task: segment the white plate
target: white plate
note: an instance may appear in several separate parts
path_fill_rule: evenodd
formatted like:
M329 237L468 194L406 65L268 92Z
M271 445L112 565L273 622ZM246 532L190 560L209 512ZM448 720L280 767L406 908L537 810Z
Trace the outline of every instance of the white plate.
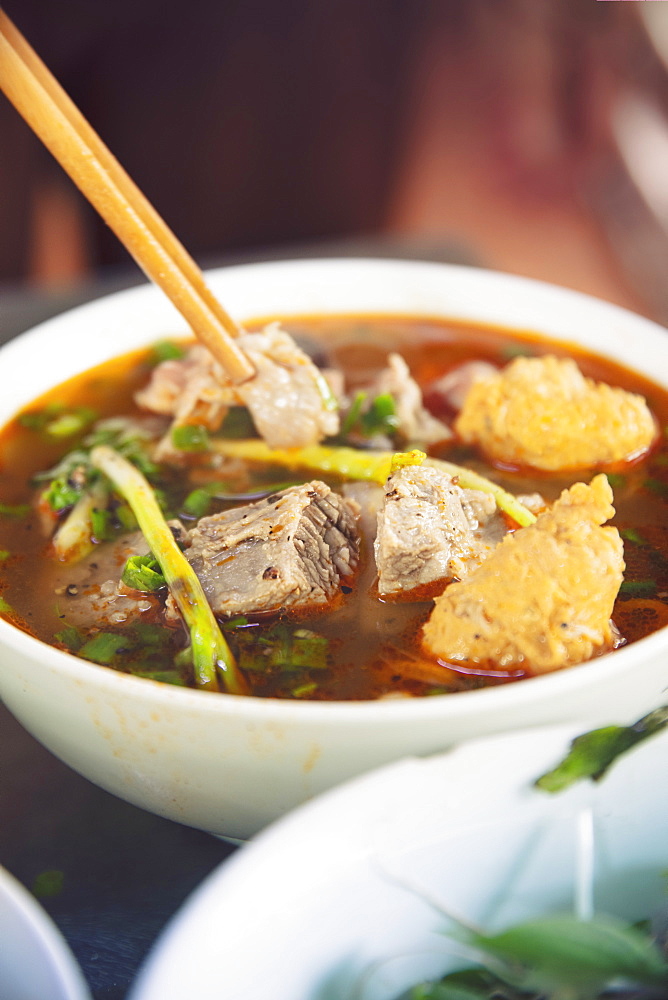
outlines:
M0 866L0 997L4 1000L90 1000L90 995L81 972L64 939L45 912L23 886Z
M664 789L668 768L668 731L644 742L619 761L601 784L581 783L555 797L532 789L532 780L560 760L577 728L553 727L476 741L430 759L406 759L345 784L274 824L222 866L201 887L172 922L141 973L130 1000L343 1000L389 1000L425 976L439 975L448 968L447 920L428 900L436 900L443 909L489 928L500 928L545 910L601 909L636 921L665 899L665 882L660 873L668 867L668 799ZM595 850L592 880L576 876L590 862L586 844L593 828ZM593 886L593 895L575 890L577 885Z

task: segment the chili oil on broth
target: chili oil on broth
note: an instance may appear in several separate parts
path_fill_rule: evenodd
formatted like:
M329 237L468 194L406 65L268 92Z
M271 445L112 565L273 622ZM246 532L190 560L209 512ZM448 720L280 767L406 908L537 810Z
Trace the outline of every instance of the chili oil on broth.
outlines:
M420 630L431 609L431 602L380 601L377 595L371 545L365 544L358 574L335 600L333 609L249 617L246 626L225 633L246 671L252 693L262 697L291 697L332 700L363 700L387 696L441 694L518 680L530 673L458 669L451 672L426 660L419 647ZM668 393L641 375L575 346L569 348L534 335L475 325L406 317L326 317L293 317L282 324L293 336L313 349L318 361L343 368L351 388L370 380L384 365L389 352L399 351L424 391L436 377L465 361L476 359L503 365L519 353L538 355L548 353L573 357L585 375L645 396L662 428L668 427ZM25 425L19 414L0 434L0 517L0 585L5 617L46 644L67 646L55 639L67 624L67 593L54 594L56 577L62 577L63 566L48 555L49 545L34 507L33 475L51 467L78 443L77 437L54 441ZM665 526L668 495L668 451L664 433L657 447L645 460L608 475L615 495L615 524L623 536L627 571L612 617L626 642L633 642L668 623L668 530ZM140 415L132 395L148 378L154 362L149 348L117 358L57 387L24 409L23 414L36 413L55 403L68 408L89 407L100 417ZM477 453L460 446L431 452L486 475L512 493L540 493L550 502L576 480L589 481L591 474L584 470L572 477L490 467ZM173 660L186 645L186 631L178 622L162 632L161 649L153 646L160 616L153 607L140 619L149 639L146 656L115 656L107 665L125 671L145 666L144 675L174 680ZM314 477L268 466L250 469L231 489L242 491L283 481L304 482ZM182 472L167 474L164 486L175 512L188 492L206 475L197 463L185 484ZM259 670L256 637L268 632L276 652L274 666ZM11 510L31 504L27 516ZM182 668L178 674L180 682L192 683ZM322 476L335 490L340 481ZM309 660L312 666L293 665Z

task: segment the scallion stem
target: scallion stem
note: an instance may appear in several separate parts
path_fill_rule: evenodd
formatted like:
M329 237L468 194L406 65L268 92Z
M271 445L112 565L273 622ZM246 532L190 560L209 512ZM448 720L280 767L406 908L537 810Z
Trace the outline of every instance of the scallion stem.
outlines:
M288 468L302 468L323 473L329 473L356 480L367 480L384 483L392 469L394 453L387 451L366 451L345 447L330 447L322 445L290 449L272 449L262 440L229 440L216 438L212 440L212 448L224 455L259 462L269 462ZM536 521L535 515L512 495L493 482L461 466L431 458L424 458L424 464L437 468L457 478L460 486L489 493L494 496L498 508L507 514L522 528Z
M141 473L117 452L107 446L102 445L93 449L90 456L92 464L104 473L131 508L149 547L160 566L166 582L190 632L196 682L198 687L209 690L219 690L219 679L228 693L239 694L247 693L247 687L213 613L196 574L179 548L163 516L150 485Z

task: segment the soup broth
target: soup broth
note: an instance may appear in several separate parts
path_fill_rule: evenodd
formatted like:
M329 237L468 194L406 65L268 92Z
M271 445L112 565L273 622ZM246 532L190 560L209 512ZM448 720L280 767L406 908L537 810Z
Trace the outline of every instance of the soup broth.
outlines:
M195 683L187 656L187 634L177 615L164 620L165 592L147 597L143 614L130 620L83 626L72 618L72 600L82 586L78 568L55 560L36 499L42 489L36 479L86 438L95 419L142 416L133 394L146 383L157 360L154 348L120 357L55 388L16 417L0 434L0 609L4 617L42 641L70 651L103 666L161 681L191 686ZM530 665L505 670L446 666L426 656L420 642L421 628L431 611L431 594L416 602L379 598L372 540L363 530L359 567L324 609L237 616L220 623L253 695L263 697L351 700L449 694L489 685L515 682L531 676ZM524 333L434 320L381 317L304 317L282 320L282 325L324 365L342 368L350 390L367 384L385 365L389 351L400 352L437 416L441 403L430 395L430 385L443 374L465 362L479 359L501 367L518 354L572 356L586 376L645 396L661 428L668 426L668 393L646 379L607 359ZM668 453L664 434L645 458L606 474L614 491L615 524L624 540L625 576L612 618L625 643L634 642L668 623L668 540L665 514L668 497ZM212 514L258 495L315 478L312 472L296 472L277 465L228 465L221 476L203 452L181 466L161 466L158 478L164 510L190 528L199 513ZM454 442L431 449L431 454L480 473L514 494L540 493L549 503L575 481L588 482L597 470L566 474L538 473L527 469L491 467L477 451ZM249 423L236 411L223 425L221 434L247 435ZM100 543L84 560L92 566L113 541ZM342 490L341 477L318 474L334 490Z

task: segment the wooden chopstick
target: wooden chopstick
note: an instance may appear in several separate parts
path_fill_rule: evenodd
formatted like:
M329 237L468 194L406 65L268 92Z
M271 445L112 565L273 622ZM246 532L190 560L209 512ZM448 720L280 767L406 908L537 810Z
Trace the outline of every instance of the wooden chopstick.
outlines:
M0 88L125 246L143 270L166 294L188 322L199 340L209 349L234 381L244 381L254 375L253 366L234 340L241 330L207 287L199 267L121 166L6 14L0 8Z

